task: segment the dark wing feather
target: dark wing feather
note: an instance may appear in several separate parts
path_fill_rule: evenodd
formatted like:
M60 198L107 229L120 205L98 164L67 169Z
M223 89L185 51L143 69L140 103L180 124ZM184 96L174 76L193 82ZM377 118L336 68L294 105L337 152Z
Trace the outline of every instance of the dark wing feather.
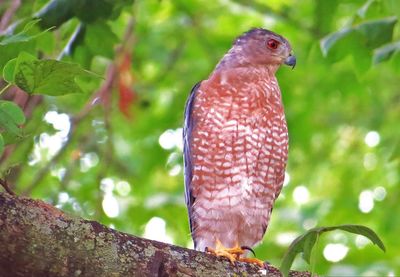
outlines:
M183 149L184 161L185 188L185 199L188 211L189 221L190 225L190 229L193 237L193 228L194 228L192 220L192 206L195 199L192 194L191 185L193 171L192 173L192 164L190 151L191 143L191 135L192 129L194 124L192 116L192 112L194 100L196 96L196 93L201 83L202 82L198 82L192 89L189 97L186 103L184 117L183 139L184 145Z

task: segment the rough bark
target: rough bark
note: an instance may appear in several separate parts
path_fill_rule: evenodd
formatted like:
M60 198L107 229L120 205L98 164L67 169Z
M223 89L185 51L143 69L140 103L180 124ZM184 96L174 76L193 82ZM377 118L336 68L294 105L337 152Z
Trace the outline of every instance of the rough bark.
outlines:
M264 272L255 266L239 262L233 265L223 258L218 258L208 254L172 245L137 237L113 230L96 222L70 216L43 201L13 196L6 193L0 193L0 276L6 277L11 276L97 276L233 276L282 276L276 268L269 266ZM310 276L305 272L291 272L292 276Z

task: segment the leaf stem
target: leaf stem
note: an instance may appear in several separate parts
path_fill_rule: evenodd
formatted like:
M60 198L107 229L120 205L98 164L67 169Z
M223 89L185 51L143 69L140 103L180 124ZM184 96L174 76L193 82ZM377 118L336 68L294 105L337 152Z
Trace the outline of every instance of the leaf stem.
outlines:
M0 95L4 92L10 87L12 86L12 83L9 83L0 91Z

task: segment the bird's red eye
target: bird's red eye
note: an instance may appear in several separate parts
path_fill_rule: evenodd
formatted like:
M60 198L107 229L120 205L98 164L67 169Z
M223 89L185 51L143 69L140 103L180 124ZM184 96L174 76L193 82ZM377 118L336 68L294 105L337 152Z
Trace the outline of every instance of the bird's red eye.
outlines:
M279 42L274 39L269 39L267 42L268 49L269 48L274 50L275 48L276 50L279 44Z

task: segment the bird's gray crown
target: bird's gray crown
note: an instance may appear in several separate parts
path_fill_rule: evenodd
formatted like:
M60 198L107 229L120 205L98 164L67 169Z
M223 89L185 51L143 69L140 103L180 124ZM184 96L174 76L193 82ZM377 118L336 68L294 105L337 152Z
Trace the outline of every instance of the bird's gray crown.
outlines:
M266 37L267 35L271 35L281 39L279 40L286 42L286 39L284 38L280 35L269 30L261 28L253 28L239 36L234 42L234 45L243 45L246 40L250 38L259 37Z

